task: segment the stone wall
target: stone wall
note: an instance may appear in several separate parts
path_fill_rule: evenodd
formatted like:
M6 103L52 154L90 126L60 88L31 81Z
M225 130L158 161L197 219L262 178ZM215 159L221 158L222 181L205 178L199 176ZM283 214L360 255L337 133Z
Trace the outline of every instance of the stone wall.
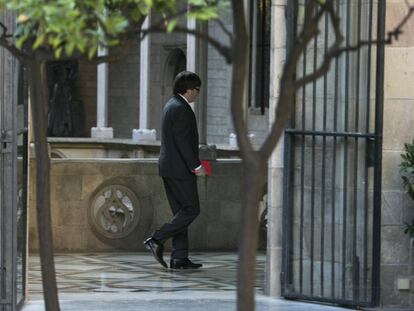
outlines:
M157 161L153 159L88 159L53 159L51 163L51 200L54 246L56 251L103 251L119 249L136 250L143 250L142 242L152 231L170 218L171 214L164 192L162 181L158 174ZM201 207L201 214L190 227L190 244L192 250L218 250L233 251L237 249L239 219L241 204L241 195L240 182L243 171L240 160L219 160L212 163L213 176L199 178L198 184ZM88 209L96 192L101 187L115 184L129 187L138 199L138 222L132 233L121 240L99 239L92 229L88 219ZM29 246L32 251L38 251L35 212L35 198L34 187L29 188ZM34 185L34 160L31 164L30 185Z
M403 28L407 30L393 45L386 48L385 62L384 109L383 169L382 186L382 228L381 233L382 237L381 274L381 305L389 306L414 307L414 270L413 265L414 249L410 249L410 238L402 232L402 226L404 222L409 222L414 216L414 204L405 193L402 186L399 171L399 166L404 143L414 140L414 90L412 86L414 79L414 69L412 65L414 61L414 35L411 30L414 26L413 19ZM387 30L392 29L404 16L407 12L407 7L404 1L400 0L387 1ZM410 290L398 290L398 279L410 279Z
M231 82L232 66L226 63L225 59L219 54L215 48L209 45L208 50L207 75L208 79L207 102L207 142L213 144L229 144L229 134L234 132L230 110ZM253 142L256 146L264 140L265 136L268 132L268 109L266 109L265 114L261 116L260 109L248 109L248 121L249 133L255 134L256 138ZM208 31L210 36L217 39L224 44L230 44L228 37L217 23L212 20L209 24ZM227 29L231 32L233 27L231 15L227 14L222 16L222 20Z
M228 143L229 135L233 131L230 108L231 68L213 46L208 45L207 79L208 78L207 84L208 88L207 93L207 127L207 143L222 144ZM209 22L208 33L214 38L218 38L224 43L228 44L228 38L218 24L214 22ZM222 21L228 29L232 29L232 22L230 14L222 17Z
M97 66L85 61L79 61L78 74L75 82L74 89L74 98L82 101L84 106L85 120L84 136L90 137L91 128L96 126L97 102Z
M139 128L139 105L140 47L137 39L131 46L125 58L118 62L109 64L108 125L114 129L114 138L130 138L132 134L132 128ZM229 144L229 133L234 132L230 110L231 67L215 49L209 45L208 50L207 75L207 142L213 144ZM157 138L159 139L161 115L162 109L166 101L171 98L174 66L170 61L174 61L172 54L175 49L179 49L186 55L187 38L185 34L155 34L150 35L151 48L150 59L150 69L149 114L148 127L157 129ZM91 127L96 126L97 86L97 66L81 61L79 65L79 73L75 85L75 96L84 102L85 124L84 136L89 137ZM248 122L251 133L255 134L256 138L254 142L256 145L263 141L268 129L268 108L263 116L256 108L248 112ZM210 35L221 42L229 44L228 37L217 23L209 22L208 31ZM226 27L231 30L232 26L231 14L222 17ZM116 48L109 53L117 53Z
M121 61L109 64L108 116L108 126L114 128L114 137L119 138L131 138L133 129L139 127L139 99L140 55L140 47L138 39L132 42L127 55ZM115 49L111 51L113 53L120 52Z
M120 62L109 63L108 104L108 126L113 127L114 131L114 137L121 138L132 138L132 129L138 128L139 116L139 71L140 63L139 44L137 39L132 44L126 56ZM90 137L91 128L96 126L97 102L97 66L85 61L79 61L79 70L74 89L75 98L80 100L84 103L85 120L84 137ZM115 48L109 53L120 53Z
M169 62L170 60L175 61L169 57L174 58L172 54L176 49L180 49L186 55L186 42L187 38L185 34L159 34L155 33L150 36L151 47L150 58L150 82L148 114L149 118L148 123L149 128L157 130L157 139L160 139L161 127L161 120L162 110L167 100L171 98L173 93L172 87L174 78L175 64Z
M409 221L414 217L414 204L403 191L399 170L399 166L404 143L412 141L414 137L414 92L411 84L414 79L413 59L414 35L410 31L414 26L412 19L404 28L404 34L393 45L386 48L385 62L384 109L383 172L382 178L381 243L381 257L377 258L381 263L381 280L380 303L382 307L398 307L407 310L413 310L414 302L414 268L412 260L414 256L414 251L410 246L410 238L402 232L402 224ZM276 296L280 295L279 279L280 273L276 266L280 266L281 238L280 208L282 200L277 186L282 183L281 172L283 165L283 152L276 151L269 165L269 200L268 267L267 293ZM407 6L404 0L387 1L387 31L392 29L407 13ZM280 70L284 60L283 53L284 41L280 42L278 36L274 36L273 64L271 77L277 77L276 73ZM274 1L276 21L285 15L283 6L287 1ZM410 289L406 290L399 288L399 281L408 280ZM272 90L277 90L278 78L271 80L273 84ZM375 89L371 88L371 97L375 97ZM308 265L304 264L305 273L309 273ZM275 104L277 98L272 98L271 106ZM309 275L305 275L304 284L309 284L306 279ZM279 32L280 25L276 25L275 31ZM354 115L351 111L350 120L354 120ZM296 115L300 117L302 112L298 110ZM374 70L371 77L375 81ZM372 185L372 176L368 179ZM372 202L372 196L369 196L369 202ZM306 236L304 242L305 246L307 242ZM315 270L315 276L320 271ZM273 108L270 114L272 119ZM321 294L315 290L316 295ZM318 127L322 122L317 122ZM344 65L340 62L340 68ZM343 82L340 87L344 88ZM370 132L374 130L371 126ZM362 219L358 214L357 218ZM350 102L353 100L351 95Z
M267 108L265 109L265 113L262 115L259 108L254 108L249 110L248 117L248 121L249 133L256 135L252 141L255 146L260 146L267 136L269 132L269 109Z

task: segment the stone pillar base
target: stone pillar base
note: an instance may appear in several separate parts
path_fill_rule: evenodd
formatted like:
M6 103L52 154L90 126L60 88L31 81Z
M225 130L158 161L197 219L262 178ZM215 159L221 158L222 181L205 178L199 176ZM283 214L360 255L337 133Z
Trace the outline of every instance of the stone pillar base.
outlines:
M132 133L132 137L133 141L137 142L144 141L156 141L156 130L154 129L133 129Z
M237 135L233 133L230 133L229 136L229 145L233 147L237 147L238 146L237 143ZM250 141L253 145L254 142L255 136L255 134L249 134L248 136L250 140Z
M113 128L107 127L94 127L92 128L91 129L91 137L94 138L113 138Z

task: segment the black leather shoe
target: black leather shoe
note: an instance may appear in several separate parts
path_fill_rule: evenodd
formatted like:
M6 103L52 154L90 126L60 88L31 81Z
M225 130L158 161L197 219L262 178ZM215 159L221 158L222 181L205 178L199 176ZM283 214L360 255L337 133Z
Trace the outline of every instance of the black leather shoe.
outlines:
M155 259L164 267L167 268L169 267L167 265L163 258L163 248L164 250L163 244L159 243L151 237L144 241L144 246L145 244L146 249L150 250Z
M197 269L202 267L202 264L197 264L192 262L187 258L183 259L171 259L170 264L170 268L173 269Z

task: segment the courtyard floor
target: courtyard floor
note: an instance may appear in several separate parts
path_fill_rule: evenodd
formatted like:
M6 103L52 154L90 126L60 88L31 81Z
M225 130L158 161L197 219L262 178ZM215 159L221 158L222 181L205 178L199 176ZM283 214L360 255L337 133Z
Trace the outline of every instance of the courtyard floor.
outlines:
M210 311L228 311L235 310L235 299L237 256L233 253L193 253L191 260L203 263L203 268L198 270L189 270L175 271L162 268L148 253L83 253L81 254L59 254L55 256L56 272L59 290L60 302L62 311L113 311L147 310L156 311ZM263 311L285 311L347 310L341 308L265 297L263 292L264 280L265 255L260 253L257 257L256 298L256 310ZM29 299L22 311L37 311L44 310L41 285L39 256L30 256L29 263Z

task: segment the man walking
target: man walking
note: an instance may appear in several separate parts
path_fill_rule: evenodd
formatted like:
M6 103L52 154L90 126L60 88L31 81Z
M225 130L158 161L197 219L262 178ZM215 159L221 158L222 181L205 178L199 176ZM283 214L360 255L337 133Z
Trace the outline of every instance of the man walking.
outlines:
M166 195L174 217L144 241L146 248L151 251L156 260L162 265L168 268L163 258L163 243L171 237L173 249L171 254L170 269L194 269L199 268L203 265L194 263L188 259L188 227L200 213L197 185L197 176L205 175L205 171L199 160L198 147L198 133L195 115L189 104L195 101L199 94L201 85L201 80L195 73L184 71L177 75L174 82L174 95L167 103L164 108L162 118L162 125L161 144L159 160L159 173L163 180Z

